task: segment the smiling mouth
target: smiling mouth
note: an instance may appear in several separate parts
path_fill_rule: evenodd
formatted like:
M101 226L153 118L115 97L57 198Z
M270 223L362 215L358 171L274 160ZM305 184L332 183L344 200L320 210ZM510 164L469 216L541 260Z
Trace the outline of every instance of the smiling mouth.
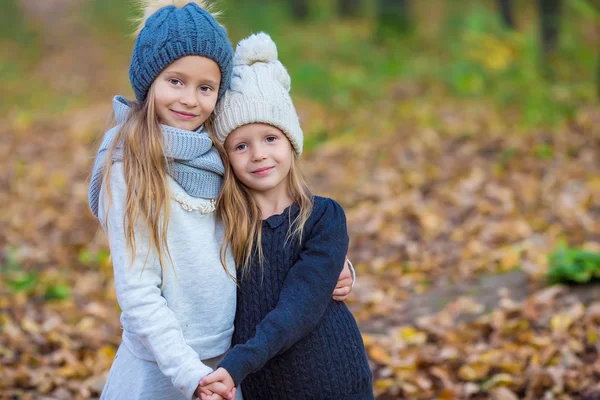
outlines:
M175 110L171 110L172 113L177 117L181 119L187 120L191 120L197 117L199 117L195 114L188 113L176 111Z
M263 176L268 174L275 168L273 167L264 167L266 168L262 168L252 171L252 173L256 175Z

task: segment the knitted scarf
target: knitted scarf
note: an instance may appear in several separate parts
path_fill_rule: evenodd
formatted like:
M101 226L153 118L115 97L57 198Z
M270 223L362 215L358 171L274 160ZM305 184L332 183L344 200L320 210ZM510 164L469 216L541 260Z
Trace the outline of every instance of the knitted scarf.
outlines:
M166 156L171 163L168 169L169 174L190 196L213 199L217 197L221 187L224 173L224 167L221 159L208 134L204 131L202 126L195 132L183 130L164 125L160 125L164 135L164 145ZM88 196L89 205L93 214L98 218L99 195L101 191L105 153L109 148L113 139L126 119L130 109L128 101L120 96L115 96L113 100L114 114L118 125L110 130L105 134L94 163ZM122 151L119 146L113 156L112 162L122 161Z

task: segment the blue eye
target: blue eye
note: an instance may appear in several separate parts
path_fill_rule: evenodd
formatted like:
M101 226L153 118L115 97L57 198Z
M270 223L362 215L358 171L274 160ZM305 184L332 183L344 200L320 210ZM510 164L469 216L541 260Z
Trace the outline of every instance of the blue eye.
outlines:
M198 89L200 89L200 91L204 92L208 92L214 90L209 86L202 86Z
M274 141L278 138L274 136L268 136L266 139L267 142L269 143Z
M247 147L248 146L244 143L240 144L236 147L236 150L241 151L246 149Z
M177 79L172 78L168 81L172 84L177 86L182 85L181 81L180 81Z

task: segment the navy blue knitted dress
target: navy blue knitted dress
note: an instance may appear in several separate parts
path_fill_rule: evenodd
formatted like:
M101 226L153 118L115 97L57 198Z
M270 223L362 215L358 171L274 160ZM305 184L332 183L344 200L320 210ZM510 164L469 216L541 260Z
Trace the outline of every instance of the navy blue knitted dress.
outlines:
M339 204L330 199L315 196L313 211L305 226L302 240L285 241L290 224L298 213L298 205L292 205L281 214L272 216L263 222L262 245L265 258L263 268L255 259L247 276L238 276L239 282L233 347L219 365L229 371L237 386L241 381L244 400L342 399L346 400L373 399L372 377L360 332L352 315L344 303L335 301L331 297L344 263L348 242L345 215Z

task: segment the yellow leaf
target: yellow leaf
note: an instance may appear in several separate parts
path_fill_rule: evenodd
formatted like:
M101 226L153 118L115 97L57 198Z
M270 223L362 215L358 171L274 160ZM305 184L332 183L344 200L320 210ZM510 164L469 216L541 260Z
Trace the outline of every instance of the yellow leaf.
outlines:
M480 362L476 362L471 364L465 364L460 368L458 373L461 378L465 380L470 381L480 380L484 378L488 375L490 369L489 365Z
M376 380L374 385L376 389L386 390L392 387L394 384L395 383L393 379L379 379L377 380Z
M367 347L371 346L373 343L373 339L371 335L364 333L363 332L362 337L364 344L364 346Z
M98 353L110 359L112 359L115 357L116 353L116 349L112 346L108 345L103 345L98 351Z
M368 349L368 353L371 359L376 362L380 364L387 365L391 363L391 358L388 352L382 347L378 345L373 345Z
M498 388L493 390L491 393L494 400L518 400L518 398L512 391L505 387L500 387Z
M494 387L507 385L513 382L513 377L510 375L506 373L500 373L495 375L492 378L484 384L482 385L482 389L487 390Z
M572 316L568 314L564 313L558 313L552 317L551 322L551 328L554 333L564 333L567 331L574 321Z
M511 270L518 266L520 263L520 253L515 251L509 251L500 259L499 270L505 272Z
M72 378L77 376L79 372L77 367L69 364L62 367L58 370L58 374L63 377L68 378Z
M405 327L400 330L400 336L402 340L409 344L414 344L419 345L425 343L427 339L427 335L423 332L416 329L412 327Z
M588 327L587 330L587 339L589 344L595 344L597 340L597 331L595 327Z
M458 398L456 393L452 390L448 388L445 388L440 392L438 396L438 400L454 400Z

